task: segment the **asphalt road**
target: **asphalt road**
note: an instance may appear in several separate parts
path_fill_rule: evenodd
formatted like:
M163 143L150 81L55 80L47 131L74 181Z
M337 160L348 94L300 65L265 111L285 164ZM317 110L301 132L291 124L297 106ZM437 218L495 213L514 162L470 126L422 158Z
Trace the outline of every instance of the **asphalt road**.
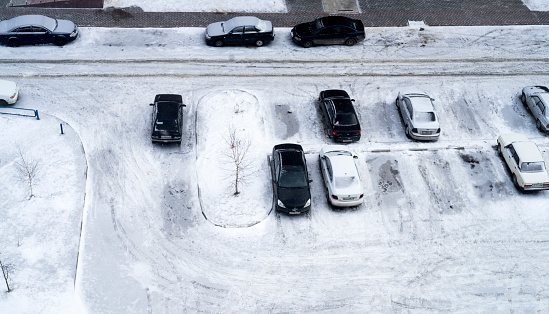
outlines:
M427 0L411 0L407 1L391 0L386 1L374 0L358 0L358 8L359 13L351 14L347 11L338 11L344 14L362 19L366 27L387 26L404 26L410 21L423 21L428 25L436 26L441 25L540 25L549 24L549 12L531 11L519 0L484 1L472 0L455 0L449 1ZM10 0L0 0L0 21L22 14L42 14L72 20L78 25L85 26L120 27L201 27L213 22L234 17L244 13L182 12L144 12L138 8L77 9L17 8L8 6ZM276 27L289 27L301 22L314 19L319 16L327 15L323 8L335 13L334 6L322 6L322 0L286 0L288 13L259 13L253 14L261 18L271 20Z

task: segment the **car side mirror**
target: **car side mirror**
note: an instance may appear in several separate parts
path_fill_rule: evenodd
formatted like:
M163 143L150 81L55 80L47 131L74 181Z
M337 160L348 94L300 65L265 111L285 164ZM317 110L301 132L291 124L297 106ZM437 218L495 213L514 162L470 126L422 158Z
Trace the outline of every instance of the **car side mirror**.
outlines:
M354 159L358 159L359 157L357 155L353 155L353 157Z
M181 104L180 107L186 107L186 105L185 104Z
M433 98L429 98L432 100L430 101L435 101L435 99Z
M308 182L311 183L314 181L311 179L309 179Z
M324 160L325 158L326 160L326 156L321 156L320 158Z
M354 100L356 99L351 99L352 102L356 101Z
M152 104L151 102L150 106L154 106L153 102Z

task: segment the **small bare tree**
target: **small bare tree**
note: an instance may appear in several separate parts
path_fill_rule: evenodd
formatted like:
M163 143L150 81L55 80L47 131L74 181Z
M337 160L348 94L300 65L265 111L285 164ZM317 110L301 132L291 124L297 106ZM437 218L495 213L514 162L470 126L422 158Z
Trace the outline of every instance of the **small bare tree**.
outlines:
M249 160L248 155L251 145L251 140L246 134L237 133L236 129L232 126L229 129L228 135L225 140L229 147L229 149L223 153L230 161L229 163L235 167L230 170L234 176L233 184L235 189L234 195L238 195L240 193L239 186L248 174L247 171L254 160Z
M29 198L30 199L34 196L33 192L34 180L38 172L38 168L39 162L30 158L25 156L20 148L18 148L18 152L20 157L19 160L14 163L18 172L22 177L24 181L28 183L30 189L30 193Z
M4 263L1 259L0 262L0 267L2 271L3 277L4 278L7 289L7 292L11 292L12 290L9 285L11 281L10 276L14 269L14 265L10 263Z

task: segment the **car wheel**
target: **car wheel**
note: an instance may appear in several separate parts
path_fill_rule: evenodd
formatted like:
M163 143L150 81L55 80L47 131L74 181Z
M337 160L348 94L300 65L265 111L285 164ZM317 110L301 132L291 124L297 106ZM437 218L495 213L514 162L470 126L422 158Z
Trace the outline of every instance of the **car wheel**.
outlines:
M0 106L7 106L8 104L6 100L2 99L0 99Z
M405 129L405 131L406 137L411 139L410 130L408 126L406 124Z
M540 120L537 120L536 125L537 128L541 131L543 131L542 128Z
M520 97L522 103L525 105L527 105L526 102L526 97L524 93L524 91L521 95L521 99Z
M14 38L10 39L9 38L8 45L8 46L13 47L19 47L20 45L20 41L18 39Z
M350 38L346 40L345 43L346 46L352 46L356 44L357 42L357 40L353 38Z
M520 190L518 191L524 192L524 189L520 186L519 186L517 178L515 174L513 174L513 183L517 188L518 189Z
M64 46L67 42L66 38L62 37L57 37L55 40L55 45L60 46Z
M331 206L332 205L329 194L329 191L326 187L325 195L326 193L326 199L328 206Z
M263 46L264 45L264 41L260 40L257 40L255 43L256 46L259 47Z
M217 47L222 47L224 44L223 40L219 40L221 39L217 40L214 42L214 45Z
M498 144L497 147L497 151L499 155L502 155L502 149L500 144Z
M311 41L304 41L303 43L303 47L305 48L309 48L313 46L313 42Z

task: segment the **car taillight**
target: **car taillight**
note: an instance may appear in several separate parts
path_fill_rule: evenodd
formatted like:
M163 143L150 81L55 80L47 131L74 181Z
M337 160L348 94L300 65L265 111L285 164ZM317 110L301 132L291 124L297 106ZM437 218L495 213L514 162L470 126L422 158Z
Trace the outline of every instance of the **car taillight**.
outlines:
M359 198L363 198L364 194L361 194Z
M338 133L334 131L333 130L333 134L334 136L338 136Z
M359 130L357 134L357 135L361 135L361 130Z
M545 187L549 187L549 182L545 183L542 185Z
M524 188L529 188L533 186L530 184L526 184L525 183Z
M334 195L331 195L332 198L336 200L338 200L338 196Z

